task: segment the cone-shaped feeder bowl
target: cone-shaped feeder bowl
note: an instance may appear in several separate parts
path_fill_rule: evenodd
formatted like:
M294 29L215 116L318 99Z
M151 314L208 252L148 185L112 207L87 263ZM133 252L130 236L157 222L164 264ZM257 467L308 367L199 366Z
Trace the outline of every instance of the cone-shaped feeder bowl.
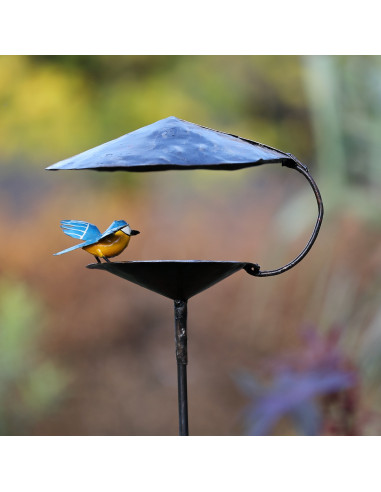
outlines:
M291 269L304 258L311 248L318 234L323 216L323 206L319 190L307 168L292 155L262 144L230 134L218 131L185 121L172 116L161 120L50 166L47 170L66 170L129 171L137 172L202 169L225 170L235 170L267 164L279 164L298 171L307 179L314 193L318 206L318 215L312 235L304 249L294 260L282 267L272 270L263 270L255 263L228 261L221 262L188 260L182 261L146 261L112 262L87 265L89 269L104 270L157 293L174 300L175 320L175 335L178 379L179 435L188 435L187 380L186 376L187 354L187 303L188 299L235 273L243 269L251 275L259 277L277 275Z
M173 300L181 300L186 301L192 297L233 274L242 269L256 266L251 264L242 262L185 260L158 260L154 261L143 261L121 262L99 263L87 265L87 268L97 270L104 270Z

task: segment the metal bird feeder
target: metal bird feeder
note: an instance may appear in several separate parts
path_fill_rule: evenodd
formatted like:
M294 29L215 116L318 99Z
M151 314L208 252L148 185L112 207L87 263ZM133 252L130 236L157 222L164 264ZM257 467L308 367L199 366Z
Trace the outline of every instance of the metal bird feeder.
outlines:
M245 261L199 261L193 260L179 261L131 261L91 264L86 267L93 270L104 270L171 299L174 301L175 337L178 380L179 435L188 435L187 370L187 300L238 271L242 270L255 277L264 277L281 274L292 268L304 258L311 248L317 237L323 217L323 204L319 190L307 167L291 154L283 152L265 145L233 135L214 130L173 117L168 117L75 156L57 163L47 168L49 170L83 170L144 172L155 171L207 169L214 170L235 170L267 164L280 164L301 173L308 181L316 198L318 209L318 215L311 237L302 252L288 264L272 270L262 270L258 264Z

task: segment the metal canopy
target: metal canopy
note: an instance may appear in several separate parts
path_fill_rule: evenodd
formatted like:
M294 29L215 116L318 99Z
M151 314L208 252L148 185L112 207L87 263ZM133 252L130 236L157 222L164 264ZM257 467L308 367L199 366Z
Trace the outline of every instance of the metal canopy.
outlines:
M281 163L294 167L296 160L292 155L250 140L226 133L211 129L170 116L113 140L47 167L48 170L80 170L91 169L101 171L148 171L202 169L232 170L270 163Z

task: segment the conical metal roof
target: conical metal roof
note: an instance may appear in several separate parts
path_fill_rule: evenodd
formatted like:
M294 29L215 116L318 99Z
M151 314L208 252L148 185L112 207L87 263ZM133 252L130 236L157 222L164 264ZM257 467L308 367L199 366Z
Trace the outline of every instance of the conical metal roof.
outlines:
M49 166L47 170L57 170L66 169L71 170L92 169L100 171L148 171L194 169L209 169L232 170L268 163L279 163L294 162L293 156L262 144L208 128L171 116L129 133L116 139Z

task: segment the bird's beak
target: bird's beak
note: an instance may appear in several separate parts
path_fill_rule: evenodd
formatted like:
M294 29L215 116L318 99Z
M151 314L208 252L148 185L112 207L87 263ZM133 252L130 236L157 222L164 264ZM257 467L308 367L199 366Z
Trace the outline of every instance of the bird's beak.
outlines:
M130 236L132 236L140 234L140 231L135 230L131 230Z

